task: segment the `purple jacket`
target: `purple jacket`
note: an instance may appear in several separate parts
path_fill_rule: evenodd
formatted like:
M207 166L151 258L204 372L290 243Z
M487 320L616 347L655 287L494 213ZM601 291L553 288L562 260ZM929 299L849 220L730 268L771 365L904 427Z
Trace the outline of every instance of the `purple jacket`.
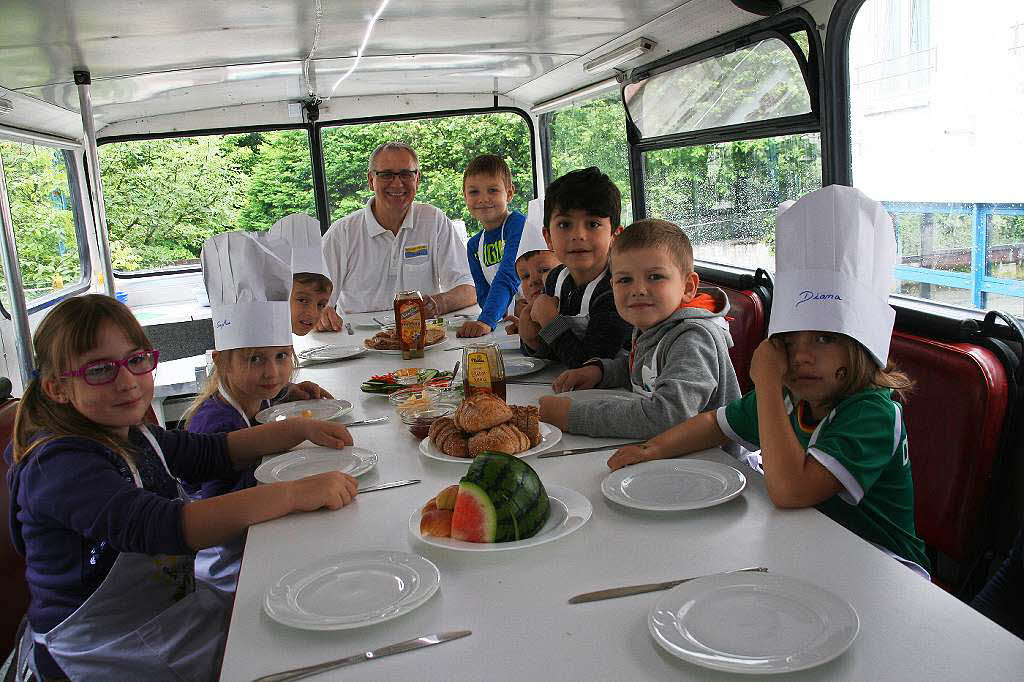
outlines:
M192 416L187 427L189 432L201 434L227 433L248 427L239 412L219 395L215 394L203 403ZM253 475L255 465L243 471L234 471L227 477L215 480L207 481L197 488L190 488L189 492L197 499L203 499L255 486L256 481ZM264 401L260 408L269 407L270 402Z

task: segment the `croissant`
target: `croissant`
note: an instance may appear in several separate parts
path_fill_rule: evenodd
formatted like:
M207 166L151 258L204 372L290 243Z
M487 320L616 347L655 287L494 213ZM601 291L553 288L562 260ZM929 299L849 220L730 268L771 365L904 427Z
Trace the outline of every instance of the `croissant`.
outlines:
M428 437L433 441L438 433L445 429L454 427L454 421L449 417L445 416L437 419L431 424L428 433Z
M528 406L510 405L513 414L511 422L514 425L528 437L530 443L530 447L534 447L540 444L542 440L539 428L539 410L537 406Z
M484 393L471 396L465 399L453 415L455 425L462 430L470 433L474 433L486 430L503 423L512 418L512 411L500 398L488 393Z
M521 431L510 423L502 423L488 430L476 434L470 437L468 443L469 455L474 457L484 451L491 451L502 452L510 455L526 451L530 446L529 438Z
M435 445L441 452L450 456L459 457L470 457L466 435L459 430L449 418L447 425L444 425L430 437Z

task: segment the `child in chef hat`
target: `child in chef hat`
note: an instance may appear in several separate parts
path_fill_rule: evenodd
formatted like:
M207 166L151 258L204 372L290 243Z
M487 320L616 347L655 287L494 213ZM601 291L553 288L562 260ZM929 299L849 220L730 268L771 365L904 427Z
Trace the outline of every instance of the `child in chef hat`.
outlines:
M761 453L752 463L763 467L766 489L778 507L814 507L925 576L929 563L914 527L913 487L902 409L891 393L910 388L912 382L887 361L895 313L888 303L897 251L893 223L882 206L855 189L833 184L779 208L776 231L776 280L768 337L753 354L750 373L756 390L724 407L695 416L642 445L619 449L607 462L612 469L645 460L672 457L731 442Z
M333 288L322 250L320 225L318 221L304 213L297 213L281 219L270 228L269 236L283 240L291 245L291 260L292 284L289 298L292 332L302 337L313 330L322 311L328 304Z
M550 249L543 236L543 198L537 198L528 202L528 214L522 232L515 261L515 269L520 279L520 294L514 302L514 314L506 317L506 332L510 334L518 334L518 317L521 311L539 295L544 292L545 282L548 273L561 263Z
M331 398L328 393L312 382L291 384L294 364L289 296L293 278L293 248L288 242L266 233L231 232L213 236L206 241L201 256L205 282L210 300L215 342L214 371L185 415L187 429L193 433L226 433L256 425L255 415L273 403L310 398ZM234 592L241 556L241 539L232 543L203 550L196 557L196 576L222 591ZM254 465L227 478L205 482L193 495L199 500L254 486Z

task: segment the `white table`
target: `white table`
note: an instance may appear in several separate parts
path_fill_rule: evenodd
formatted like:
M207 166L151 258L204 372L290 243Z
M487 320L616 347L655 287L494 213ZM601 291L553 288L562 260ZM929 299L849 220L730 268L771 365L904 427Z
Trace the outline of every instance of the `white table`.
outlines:
M367 494L343 510L290 516L250 528L222 668L222 680L246 680L290 668L322 662L429 633L457 629L472 629L471 637L321 675L317 679L430 680L638 680L738 678L692 665L663 652L648 633L647 612L664 592L573 606L565 602L572 594L618 585L661 581L755 565L821 585L853 603L861 619L861 633L848 651L828 664L790 676L797 679L986 680L1019 679L1024 671L1024 643L813 509L778 510L769 502L759 475L743 467L749 483L742 496L722 505L700 511L658 514L625 509L605 500L599 489L610 451L530 461L545 483L567 486L589 497L595 511L588 524L565 538L529 549L472 555L435 549L409 537L408 517L441 489L461 478L467 466L425 459L416 451L417 442L395 418L390 424L353 428L355 444L376 450L381 459L376 469L362 478L367 484L406 478L422 478L420 485ZM286 572L331 554L366 549L412 550L432 560L441 570L441 589L426 604L399 619L360 629L321 633L292 629L270 620L261 609L264 590ZM390 413L386 399L359 393L358 384L369 375L402 366L451 367L461 353L434 351L421 360L404 362L399 356L375 354L301 371L301 375L354 402L357 417ZM509 402L527 404L546 392L545 386L508 386ZM365 335L317 334L308 343L352 343ZM567 434L564 447L610 442ZM697 455L742 467L720 449ZM550 368L533 377L553 378L557 372Z

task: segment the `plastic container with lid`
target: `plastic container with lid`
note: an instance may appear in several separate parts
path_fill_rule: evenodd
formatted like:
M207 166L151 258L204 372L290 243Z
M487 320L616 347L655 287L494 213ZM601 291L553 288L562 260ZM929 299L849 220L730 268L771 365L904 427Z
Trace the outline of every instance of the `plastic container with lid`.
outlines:
M401 414L402 423L407 426L411 434L419 439L427 438L432 423L442 417L451 415L456 410L456 404L439 402L428 408L420 410L412 410Z

